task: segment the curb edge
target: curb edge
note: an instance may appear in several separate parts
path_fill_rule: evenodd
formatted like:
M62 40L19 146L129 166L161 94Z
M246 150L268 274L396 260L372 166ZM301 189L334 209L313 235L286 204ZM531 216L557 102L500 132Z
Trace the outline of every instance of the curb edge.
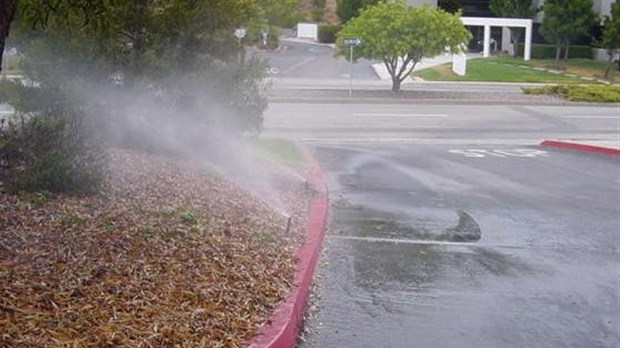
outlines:
M265 326L260 329L257 336L252 339L249 348L291 348L295 346L306 303L309 296L311 284L325 234L328 208L328 194L321 170L318 162L309 149L304 146L297 144L298 147L303 154L310 166L311 174L311 183L319 191L310 201L307 215L305 243L296 250L297 268L294 278L294 285L284 300L277 307Z
M620 149L595 145L591 145L575 142L556 140L545 140L540 143L541 146L557 147L560 148L575 150L579 151L592 152L616 156L620 156Z

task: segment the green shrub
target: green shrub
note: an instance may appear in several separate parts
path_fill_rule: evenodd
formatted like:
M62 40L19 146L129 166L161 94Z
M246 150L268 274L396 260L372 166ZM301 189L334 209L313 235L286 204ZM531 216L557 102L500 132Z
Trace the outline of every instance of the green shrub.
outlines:
M620 102L620 87L613 85L548 85L541 87L523 88L525 94L534 94L538 95L545 94L556 95L572 101L601 102Z
M60 116L43 115L39 116L22 117L17 121L11 121L0 130L0 165L2 178L7 192L13 193L21 191L32 192L40 191L61 192L95 192L100 188L104 159L102 147L89 137L81 128L80 122L75 118L64 115Z
M335 43L336 37L336 35L341 27L339 25L323 24L318 27L318 41L322 43Z
M347 22L354 17L358 15L360 10L368 6L377 4L380 0L338 0L337 5L336 12L342 23L346 23Z
M532 44L531 53L531 59L555 59L556 55L556 46L549 44ZM569 58L582 58L593 59L593 52L592 47L583 45L570 45L569 48ZM519 55L523 55L524 49L524 44L519 42L518 47ZM561 58L565 57L564 56L564 49L561 53Z

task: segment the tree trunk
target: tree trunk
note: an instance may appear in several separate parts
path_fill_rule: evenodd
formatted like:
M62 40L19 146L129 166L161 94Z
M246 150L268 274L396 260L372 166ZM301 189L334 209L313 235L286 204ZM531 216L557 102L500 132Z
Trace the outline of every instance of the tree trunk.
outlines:
M569 56L569 44L568 39L565 43L564 62L565 61L567 61Z
M604 77L607 78L609 77L609 73L613 64L613 60L615 52L615 50L613 49L608 49L607 53L609 58L608 59L607 66L605 72Z
M0 72L2 69L2 63L6 37L8 37L10 25L14 17L17 7L18 0L3 0L0 4Z
M0 72L2 71L3 61L3 55L5 44L5 39L1 37L0 38Z
M400 78L396 77L397 76L392 76L392 91L395 92L399 92L401 87L401 82Z
M561 51L562 45L561 41L558 40L556 43L556 51L555 64L557 68L559 68L559 64Z

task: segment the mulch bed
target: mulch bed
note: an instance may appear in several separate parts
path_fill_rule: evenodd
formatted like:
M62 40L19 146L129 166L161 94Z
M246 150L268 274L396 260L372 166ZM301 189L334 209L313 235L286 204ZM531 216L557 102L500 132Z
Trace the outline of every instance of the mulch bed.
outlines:
M135 152L115 150L110 155L110 164L104 194L84 196L39 193L9 195L0 191L0 347L239 347L245 345L268 319L272 311L290 289L294 271L294 250L302 240L306 206L310 195L298 178L280 170L277 164L269 163L262 170L276 176L276 192L293 219L292 230L286 235L286 217L233 182L194 163Z

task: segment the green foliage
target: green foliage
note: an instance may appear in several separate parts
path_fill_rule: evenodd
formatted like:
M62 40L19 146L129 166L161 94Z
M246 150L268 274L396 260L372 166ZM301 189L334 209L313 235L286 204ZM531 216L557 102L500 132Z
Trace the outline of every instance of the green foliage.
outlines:
M439 9L431 9L425 6L421 7L412 7L399 0L395 2L384 2L368 7L361 11L360 15L349 21L337 34L337 41L336 54L348 57L350 48L344 46L342 40L346 37L358 37L364 42L354 50L354 60L362 57L383 62L392 78L392 90L398 91L403 80L407 78L417 63L426 57L433 57L448 50L454 53L461 51L463 46L470 40L471 34L463 25L458 14L454 15Z
M555 44L556 48L556 61L559 61L561 49L569 50L570 42L584 36L588 35L591 28L596 22L597 17L592 9L593 5L592 0L546 0L543 6L544 16L540 31L547 41ZM568 54L565 53L564 59L568 59Z
M556 55L556 46L549 44L532 44L531 51L531 59L554 59ZM574 58L580 58L593 59L593 52L592 47L583 45L574 45L570 47L568 57L569 59ZM518 46L518 55L523 55L524 44L520 43Z
M278 28L274 26L270 26L265 23L255 23L247 28L246 38L245 36L244 41L247 44L251 44L256 45L262 48L266 48L273 49L278 47L279 43L279 32ZM268 30L267 39L267 43L265 47L263 47L263 38L261 32L264 28Z
M620 102L620 87L613 85L546 85L548 86L539 87L523 88L524 93L529 94L548 94L560 96L571 101L602 102Z
M310 14L312 21L317 22L321 22L323 19L324 14L325 10L325 0L312 0L312 7L310 13Z
M37 88L0 88L2 101L6 97L21 115L48 115L52 109L54 117L26 117L23 125L15 125L5 139L5 149L25 147L21 134L27 131L47 139L35 139L26 159L11 157L11 170L19 170L21 161L36 169L27 171L32 178L21 177L13 186L23 189L35 189L47 180L53 187L50 191L83 191L96 176L85 163L76 163L72 143L88 143L90 134L74 126L87 118L111 121L96 129L123 146L136 146L143 149L167 151L174 146L189 148L208 147L204 139L224 128L228 133L239 136L258 133L262 125L262 113L266 108L264 63L254 60L240 65L238 40L233 35L235 28L241 25L256 28L266 23L262 16L272 16L275 21L280 9L261 8L259 0L183 0L163 1L141 0L77 1L67 0L22 0L14 33L24 55L22 64L26 75L38 84ZM271 28L268 44L277 46L277 29ZM41 165L45 162L50 172L63 172L53 181ZM46 147L63 147L58 151L48 151ZM158 141L176 136L175 141ZM100 162L87 164L96 167ZM146 113L144 105L152 109Z
M368 6L377 4L381 0L338 0L337 3L336 13L340 19L343 24L348 22L352 18L357 16L362 9Z
M13 193L21 191L80 192L94 192L99 189L105 160L103 151L93 137L86 135L79 120L71 116L52 113L48 115L24 116L18 121L11 121L0 130L0 168L5 169L1 173L7 191Z
M282 161L297 162L301 162L303 159L303 155L295 143L291 141L282 139L274 138L269 138L265 139L259 139L256 144L258 149L270 156Z
M614 55L620 48L620 2L616 1L611 5L610 15L605 18L602 42L602 46L608 50L609 63L605 72L605 77L609 76ZM620 60L617 65L620 69Z
M265 20L271 25L289 28L294 27L296 23L300 21L303 17L297 10L298 4L298 0L258 0L259 5L263 11Z
M321 24L318 28L318 41L322 43L335 43L337 34L340 29L340 25L325 24Z
M494 13L500 17L515 18L530 18L534 17L538 13L538 9L532 6L532 0L490 0L489 7Z

